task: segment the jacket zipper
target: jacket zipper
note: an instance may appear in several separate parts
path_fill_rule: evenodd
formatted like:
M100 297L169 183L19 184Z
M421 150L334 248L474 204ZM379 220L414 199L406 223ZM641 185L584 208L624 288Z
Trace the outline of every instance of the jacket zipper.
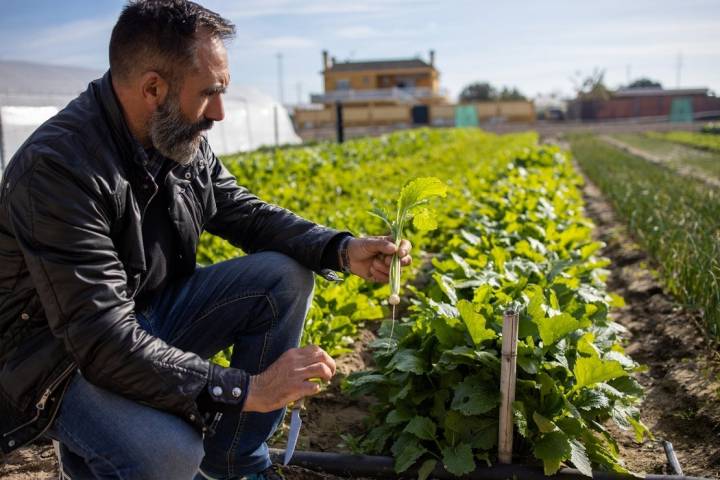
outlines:
M12 430L3 434L2 436L6 437L34 423L38 420L46 406L47 401L59 384L68 377L73 370L77 368L77 366L73 361L68 368L66 368L58 378L52 382L44 392L40 399L36 404L36 415L28 421Z

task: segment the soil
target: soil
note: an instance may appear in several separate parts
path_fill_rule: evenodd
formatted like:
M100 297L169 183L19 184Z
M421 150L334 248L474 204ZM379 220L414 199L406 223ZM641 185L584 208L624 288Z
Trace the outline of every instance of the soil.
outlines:
M648 368L637 377L647 392L641 408L641 418L656 438L641 444L636 443L632 434L613 427L626 466L633 471L651 474L672 474L660 441L671 441L685 475L720 479L720 357L717 343L712 345L702 330L700 313L684 309L665 293L656 277L653 263L634 242L598 189L588 181L584 188L588 214L597 224L596 237L607 245L601 253L612 260L608 281L609 289L625 298L626 306L615 310L615 320L627 329L625 348L628 354ZM359 433L367 413L368 401L355 401L341 395L339 388L341 378L351 372L368 368L372 361L365 347L375 338L371 330L363 330L353 352L338 359L338 374L327 390L307 402L297 450L347 452L351 450L340 435ZM51 445L45 441L21 449L8 456L0 466L0 478L10 480L55 479L57 468ZM286 478L293 480L335 480L339 477L292 466L283 468ZM283 448L288 432L282 429L275 437L274 448Z

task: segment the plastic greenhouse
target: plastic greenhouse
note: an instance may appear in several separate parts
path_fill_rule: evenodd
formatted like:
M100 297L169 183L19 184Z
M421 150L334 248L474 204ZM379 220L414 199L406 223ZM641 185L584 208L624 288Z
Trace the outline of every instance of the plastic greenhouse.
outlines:
M11 157L34 130L46 120L55 114L87 87L89 82L103 75L102 71L0 60L0 171L4 170ZM224 99L225 119L217 123L209 133L208 138L215 153L219 155L251 150L268 145L293 144L301 142L294 129L286 109L272 98L253 88L231 85Z

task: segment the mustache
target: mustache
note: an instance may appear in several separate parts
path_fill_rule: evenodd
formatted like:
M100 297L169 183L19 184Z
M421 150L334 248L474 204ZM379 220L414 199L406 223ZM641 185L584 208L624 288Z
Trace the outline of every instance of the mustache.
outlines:
M183 126L181 130L183 134L184 139L189 140L193 139L198 134L204 131L210 130L214 126L214 121L204 118L197 122Z

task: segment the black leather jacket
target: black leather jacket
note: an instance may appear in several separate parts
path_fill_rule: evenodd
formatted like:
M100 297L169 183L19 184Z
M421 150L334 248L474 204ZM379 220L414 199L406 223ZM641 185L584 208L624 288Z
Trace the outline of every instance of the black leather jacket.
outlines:
M142 330L134 318L134 299L146 269L141 227L144 210L158 187L139 165L142 148L129 134L107 73L34 133L10 161L0 187L0 447L5 454L37 437L51 424L69 377L78 367L88 381L132 399L181 416L200 429L205 428L195 400L207 383L210 368L207 360L171 346ZM314 271L322 271L322 250L339 233L300 218L288 211L263 202L236 183L204 141L194 161L186 166L177 165L170 173L172 197L170 214L180 240L178 262L181 273L193 272L199 236L204 229L223 237L247 252L273 250L286 253Z

